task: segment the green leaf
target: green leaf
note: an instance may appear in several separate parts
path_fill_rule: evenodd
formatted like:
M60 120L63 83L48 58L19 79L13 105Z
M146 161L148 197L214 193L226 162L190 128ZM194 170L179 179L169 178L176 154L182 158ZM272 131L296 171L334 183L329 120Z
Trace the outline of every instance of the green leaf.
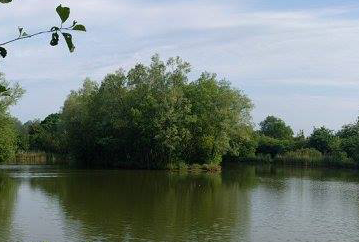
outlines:
M52 31L58 31L60 29L58 27L54 26L49 30Z
M75 50L75 46L73 44L72 39L72 35L67 33L62 33L62 34L64 37L70 52L73 52Z
M61 19L62 23L67 22L65 21L69 18L70 12L70 8L66 7L62 7L61 3L56 9L56 11Z
M50 42L51 47L52 46L54 46L58 45L59 40L59 36L57 32L52 34L52 38Z
M29 35L25 32L23 27L18 27L19 33L19 37L25 37Z
M79 25L75 25L73 28L73 30L82 31L86 31L86 27L84 25L78 24Z
M7 3L12 2L12 0L0 0L0 3Z
M18 27L19 32L19 36L22 36L23 31L23 27Z
M8 89L4 86L0 84L0 94L6 92L7 90Z
M0 48L0 57L1 55L4 59L7 55L7 50L5 48L1 47Z

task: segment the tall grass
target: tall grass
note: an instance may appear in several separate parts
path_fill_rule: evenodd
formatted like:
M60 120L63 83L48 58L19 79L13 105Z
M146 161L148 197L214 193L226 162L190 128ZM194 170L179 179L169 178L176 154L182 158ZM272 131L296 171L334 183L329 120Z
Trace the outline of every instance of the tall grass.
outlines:
M359 163L347 157L345 153L341 152L336 153L329 155L324 155L318 151L314 149L305 148L307 149L300 149L296 151L291 151L273 158L269 155L258 155L254 157L244 158L239 158L237 162L245 162L261 164L269 164L286 165L306 167L321 167L336 168L340 168L359 169Z
M20 153L16 154L15 161L13 162L8 162L8 164L12 164L31 165L35 165L46 164L47 162L47 157L46 153L42 152L27 152L25 153Z
M186 163L182 162L181 162L177 164L173 163L169 163L166 168L167 170L174 171L180 171L196 172L200 172L204 171L209 172L217 172L221 171L221 166L213 163L207 164L202 164L202 165L195 163L191 165L187 165Z
M22 165L37 165L56 164L61 164L66 163L66 159L62 158L59 156L53 154L42 152L24 152L16 154L15 159L12 161L7 162L7 164Z

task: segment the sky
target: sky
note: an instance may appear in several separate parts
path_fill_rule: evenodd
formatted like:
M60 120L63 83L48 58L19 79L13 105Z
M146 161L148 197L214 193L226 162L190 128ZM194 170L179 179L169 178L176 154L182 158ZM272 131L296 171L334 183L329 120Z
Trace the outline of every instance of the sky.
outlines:
M174 56L179 56L192 64L191 80L194 80L202 71L217 73L220 78L224 78L231 82L233 86L242 90L253 100L255 107L252 113L253 121L256 125L268 115L276 115L292 126L295 131L303 130L308 134L316 127L325 126L336 131L344 124L355 122L359 114L359 2L349 0L232 0L93 0L14 0L11 4L0 5L0 43L18 35L17 26L23 26L29 34L60 23L54 8L61 3L71 7L70 21L74 19L86 25L88 31L84 33L74 33L75 52L70 54L63 42L55 48L48 45L51 36L46 35L6 45L9 53L7 58L0 61L0 71L5 73L8 80L19 83L27 91L19 103L11 109L11 113L22 121L45 118L50 113L58 112L70 90L78 89L86 77L99 81L107 74L115 71L120 68L128 69L137 63L149 63L151 56L157 53L164 59Z

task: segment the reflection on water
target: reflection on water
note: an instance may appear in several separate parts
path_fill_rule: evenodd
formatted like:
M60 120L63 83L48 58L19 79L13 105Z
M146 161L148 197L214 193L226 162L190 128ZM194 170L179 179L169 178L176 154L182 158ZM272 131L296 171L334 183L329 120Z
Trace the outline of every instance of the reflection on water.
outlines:
M0 230L4 232L0 232L0 240L5 240L3 241L9 240L10 236L10 232L12 219L13 215L13 208L16 202L16 192L17 192L15 183L10 181L10 178L7 176L8 175L0 170Z
M354 241L359 238L359 178L357 172L313 169L296 169L268 167L240 166L227 167L221 174L185 174L160 171L121 171L113 170L101 171L67 170L52 168L30 167L0 167L0 241L230 241Z

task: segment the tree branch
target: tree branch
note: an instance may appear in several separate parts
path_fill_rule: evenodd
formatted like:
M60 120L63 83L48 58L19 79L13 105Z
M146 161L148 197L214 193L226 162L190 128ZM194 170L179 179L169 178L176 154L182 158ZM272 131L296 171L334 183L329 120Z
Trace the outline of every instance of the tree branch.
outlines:
M69 28L62 27L52 30L45 31L41 31L37 33L32 34L24 36L20 36L14 39L7 41L3 43L0 43L0 46L3 46L10 43L20 40L29 38L39 35L48 33L52 33L58 31L64 30L68 30L72 31L74 29Z

